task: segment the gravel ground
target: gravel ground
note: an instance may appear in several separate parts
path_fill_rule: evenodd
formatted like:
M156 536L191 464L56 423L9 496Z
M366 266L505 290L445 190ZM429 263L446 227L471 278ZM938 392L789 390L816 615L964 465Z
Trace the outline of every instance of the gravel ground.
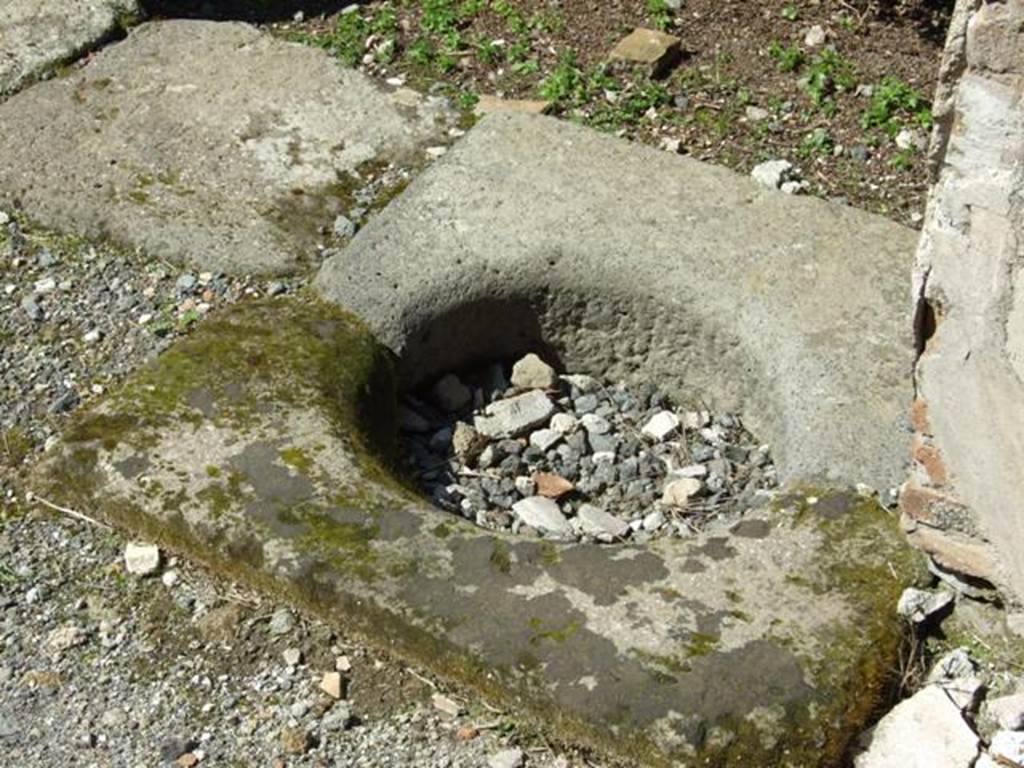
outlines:
M79 239L51 235L0 212L0 432L0 451L8 467L15 468L57 433L65 416L186 334L208 311L266 292L283 293L297 286L298 282L261 284L249 279L184 270L106 245L91 244Z
M644 542L655 536L690 536L711 521L737 517L750 506L768 503L776 483L769 445L760 445L744 428L738 414L674 410L669 396L652 383L640 388L615 385L584 375L563 375L531 353L510 367L499 362L459 375L449 373L404 402L400 414L405 461L425 493L438 506L488 529L567 540Z
M20 766L119 766L193 765L228 766L484 766L502 750L522 749L527 766L582 766L520 736L513 719L474 697L440 689L429 678L395 660L376 655L317 620L305 619L185 562L168 559L157 572L145 577L127 574L122 557L125 541L121 535L75 520L33 514L2 525L0 539L0 741L9 764ZM345 699L335 700L319 688L324 672L350 667L342 676ZM465 713L448 716L432 702L439 693ZM290 666L285 651L301 653L299 664Z

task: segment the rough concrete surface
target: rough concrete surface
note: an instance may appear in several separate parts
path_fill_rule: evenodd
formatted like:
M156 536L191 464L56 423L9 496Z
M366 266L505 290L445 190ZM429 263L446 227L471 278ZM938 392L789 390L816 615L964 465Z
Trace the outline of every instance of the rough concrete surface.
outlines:
M877 705L899 650L901 628L892 608L903 588L917 574L917 556L901 542L889 513L855 496L793 497L760 509L731 529L712 529L690 540L661 539L645 547L569 545L495 535L427 505L387 472L385 460L395 429L395 386L388 357L360 323L326 304L283 300L244 305L206 321L194 335L174 347L71 427L36 474L35 488L55 503L87 510L261 587L287 595L367 638L518 707L558 741L583 744L642 765L833 765Z
M325 51L277 40L246 24L193 21L151 22L133 30L125 41L109 46L75 74L39 84L0 104L0 189L5 196L19 201L30 216L47 226L93 237L106 237L144 249L154 257L193 264L212 271L278 273L292 270L314 252L321 227L330 228L339 213L345 213L359 168L413 159L423 142L443 135L448 113L443 101L423 98L407 89L389 92L355 71L344 69Z
M0 97L12 92L28 81L98 45L119 31L123 21L139 12L138 3L134 0L5 0L0 13Z
M965 550L967 533L996 544L1001 557L971 557L972 562L991 562L984 577L1024 596L1024 480L1020 468L1024 460L1024 280L1020 269L1024 231L1024 104L1024 2L1013 0L1003 3L960 2L944 68L949 78L943 91L943 154L917 253L914 294L921 356L916 367L916 471L908 496L908 513L919 525L940 529L926 531L939 558Z
M324 296L360 315L399 358L409 383L478 358L496 358L546 347L569 368L612 380L643 378L674 389L684 402L705 400L717 408L741 412L754 433L771 444L784 481L868 482L882 489L902 482L909 444L905 413L910 397L911 336L905 286L913 255L915 233L887 220L846 207L762 190L754 181L723 169L638 146L540 115L490 115L358 235L348 249L326 262L315 283Z

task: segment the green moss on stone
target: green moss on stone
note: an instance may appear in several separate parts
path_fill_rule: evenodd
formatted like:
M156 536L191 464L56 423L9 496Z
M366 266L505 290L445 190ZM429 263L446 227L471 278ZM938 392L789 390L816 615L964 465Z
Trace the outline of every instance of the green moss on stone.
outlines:
M492 552L489 559L493 568L504 574L510 573L512 563L510 550L507 543L501 539L495 539Z
M717 648L720 638L716 635L698 632L691 635L688 639L685 646L687 657L693 657L705 656L711 653Z
M561 561L561 556L559 548L551 542L547 541L542 541L540 545L540 561L546 566L552 566L557 564Z
M847 756L854 738L891 700L892 692L898 683L899 654L906 629L893 610L903 590L927 577L922 556L908 545L895 517L873 500L850 493L804 488L796 499L786 500L797 507L792 524L813 526L821 536L814 567L798 577L786 578L795 583L805 583L811 591L843 596L854 619L847 618L817 638L817 651L807 658L805 665L822 703L815 724L804 721L794 726L796 733L820 731L822 742L817 749L808 749L808 765L840 765ZM807 497L818 498L817 504L807 504ZM818 512L826 506L828 514ZM829 724L822 732L821 723Z
M313 459L302 449L298 447L290 447L280 451L280 457L285 464L295 469L300 473L304 475L309 476L314 464Z
M560 644L567 642L581 629L582 625L580 621L572 621L563 626L557 627L545 627L542 619L533 616L528 623L533 633L529 639L530 645L537 645L544 641L548 641Z

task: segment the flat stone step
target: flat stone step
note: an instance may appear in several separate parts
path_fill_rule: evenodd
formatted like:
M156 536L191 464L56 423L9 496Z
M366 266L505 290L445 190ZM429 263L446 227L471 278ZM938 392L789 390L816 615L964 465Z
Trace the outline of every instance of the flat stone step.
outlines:
M423 145L443 140L450 115L445 100L424 98L409 89L386 90L358 72L341 67L326 51L278 40L246 24L180 20L148 23L133 30L126 40L104 48L81 71L28 88L0 105L0 189L6 198L20 201L28 215L48 227L141 247L153 257L229 273L281 273L295 270L315 256L315 248L340 214L348 215L357 181L351 173L421 158Z
M511 707L557 742L588 745L634 765L756 765L833 766L878 705L898 658L901 627L894 607L904 587L916 577L918 556L907 548L890 514L851 493L793 497L757 510L730 529L714 528L690 540L664 538L643 546L571 545L492 534L426 504L387 471L388 444L394 440L397 410L390 357L359 321L327 304L294 300L243 303L207 321L90 411L81 414L36 472L32 488L51 502L90 512L264 589L284 594L377 646L424 664L439 675L469 683Z
M770 443L784 481L865 482L883 490L901 484L910 447L905 413L911 400L911 319L906 287L917 234L888 220L849 207L767 191L752 180L721 168L633 144L543 116L496 114L484 118L446 157L426 171L340 254L326 262L315 283L324 296L361 316L401 361L403 377L411 384L479 358L510 357L545 347L570 370L588 372L608 381L647 380L675 390L679 402L741 413L753 433Z
M141 12L138 3L133 0L27 0L4 0L0 23L0 97L5 96L52 69L99 45L120 31L122 24Z

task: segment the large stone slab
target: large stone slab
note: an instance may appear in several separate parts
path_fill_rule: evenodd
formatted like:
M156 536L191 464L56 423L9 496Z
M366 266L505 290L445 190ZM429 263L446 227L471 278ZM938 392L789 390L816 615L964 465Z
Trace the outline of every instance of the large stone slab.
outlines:
M387 92L358 72L340 67L325 51L281 41L244 24L195 21L150 22L134 30L126 40L106 48L79 72L29 88L0 106L0 194L20 201L28 214L49 227L140 246L155 257L231 272L283 272L293 270L312 254L321 227L329 227L348 204L356 170L414 158L422 143L442 135L448 114L441 100L425 100L409 89Z
M914 270L914 296L920 357L916 367L915 471L904 499L913 537L946 568L997 583L1018 601L1024 598L1024 312L1024 272L1020 269L1024 240L1024 2L988 3L961 0L957 5L949 35L936 106L937 181L932 190Z
M140 12L137 0L5 0L0 17L0 97L7 95L33 79L99 45L120 31L124 23L133 18Z
M322 269L316 283L323 295L360 315L403 362L402 374L412 381L478 357L509 356L545 345L571 369L612 379L656 380L688 400L741 411L754 432L770 442L783 477L790 481L866 482L881 488L901 483L909 445L905 412L912 395L909 372L913 354L905 290L916 238L912 231L852 208L765 191L749 179L720 168L638 146L547 117L494 114L484 120Z
M292 302L242 304L204 324L92 411L81 415L36 473L34 489L48 500L103 517L260 587L283 593L380 646L476 687L515 708L556 741L586 744L638 766L834 766L877 705L896 663L901 631L893 606L916 570L916 555L903 544L890 514L852 494L824 495L815 503L799 496L759 510L731 529L720 527L690 540L660 539L646 547L572 545L491 534L429 506L387 470L389 445L395 436L395 383L389 356L359 321L327 304Z

